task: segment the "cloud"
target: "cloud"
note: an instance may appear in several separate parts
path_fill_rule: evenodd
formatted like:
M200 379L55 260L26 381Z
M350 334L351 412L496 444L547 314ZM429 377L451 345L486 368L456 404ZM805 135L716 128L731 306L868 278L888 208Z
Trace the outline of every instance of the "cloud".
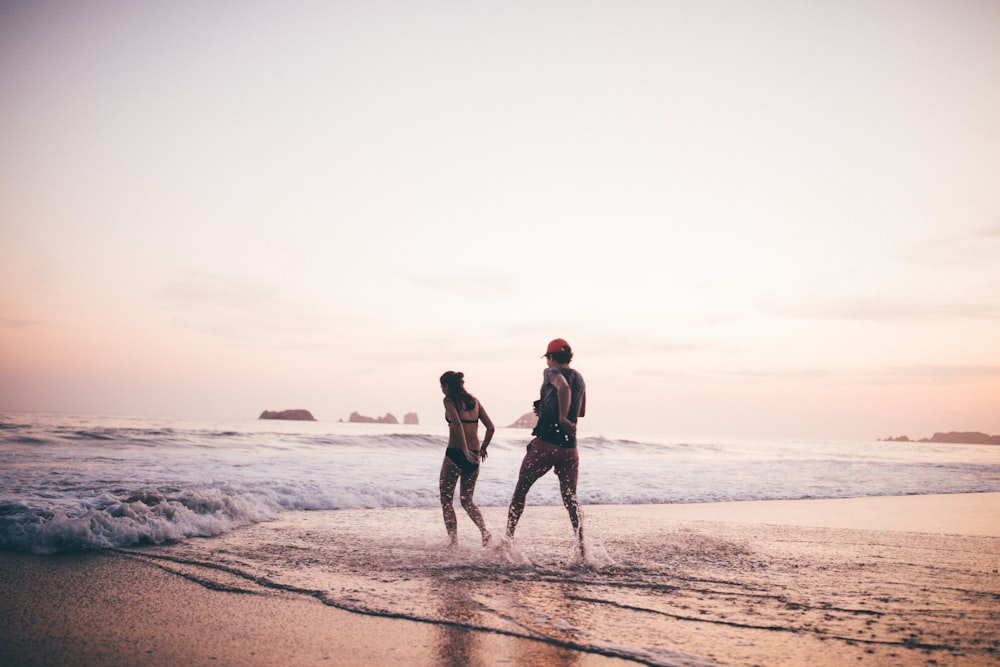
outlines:
M914 365L910 366L890 366L871 372L866 379L873 383L908 384L965 384L1000 379L1000 366L935 365Z
M653 368L642 368L621 377L642 377L666 380L674 380L693 381L703 379L703 376L699 376L688 372L657 369Z
M819 379L831 376L831 372L823 369L800 369L796 370L772 371L753 370L733 371L724 371L719 374L739 379L758 381L781 380L791 379L795 380L808 379Z
M938 237L911 244L901 250L901 255L905 260L923 265L938 265L967 267L988 264L993 265L1000 260L1000 223L968 232Z
M191 273L164 288L162 295L181 307L204 306L236 308L259 307L261 303L273 299L277 292L273 286L254 281L201 273Z
M948 365L912 365L908 366L889 366L850 374L818 368L795 369L774 371L768 370L721 370L710 373L696 373L650 369L639 370L631 375L669 380L700 381L711 381L723 378L757 383L789 380L816 381L825 379L837 383L877 385L961 385L1000 380L1000 366Z
M602 355L613 356L657 356L667 354L675 354L688 353L708 347L706 344L683 341L628 335L607 335L588 338L588 344L602 351Z
M792 318L844 320L888 324L931 322L958 318L987 320L1000 319L1000 304L994 302L940 303L874 298L845 298L834 300L818 301L773 308L772 312L777 315Z
M27 319L6 317L0 317L0 327L11 329L22 329L41 325L41 321Z
M973 236L982 238L991 239L1000 239L1000 222L991 227L982 230Z
M159 296L169 307L178 326L206 335L234 342L266 347L271 349L316 350L329 348L336 343L335 336L314 309L282 301L280 289L273 285L259 281L199 273L192 273L164 287Z
M772 371L766 370L739 370L729 371L723 370L698 372L670 370L651 368L644 368L629 373L628 377L633 379L644 378L666 382L675 382L687 385L717 385L721 382L728 386L734 384L758 384L774 382L799 381L813 382L836 377L833 372L823 369L800 369Z
M492 296L505 295L512 291L509 278L497 275L490 276L452 275L447 275L406 276L401 276L406 280L417 286L449 294L470 297Z

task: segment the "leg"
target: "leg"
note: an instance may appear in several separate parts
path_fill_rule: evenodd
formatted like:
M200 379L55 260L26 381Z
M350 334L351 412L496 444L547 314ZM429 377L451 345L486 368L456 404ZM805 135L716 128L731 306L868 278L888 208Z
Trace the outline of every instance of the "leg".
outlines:
M553 447L535 438L528 446L528 451L522 461L519 476L510 505L506 532L507 538L513 538L516 527L520 517L523 512L527 494L533 484L551 468L552 464L548 459L546 450Z
M445 525L452 545L457 544L457 519L453 505L455 488L460 475L460 470L451 460L446 457L442 464L439 483L440 497Z
M483 544L484 546L489 542L491 535L487 529L481 512L473 500L477 479L478 481L479 467L468 473L462 473L461 480L460 502L471 519L481 531Z
M582 521L583 517L579 505L576 492L579 466L578 454L576 449L564 450L565 458L554 468L559 480L562 499L567 510L577 539L581 554L583 556L583 530Z

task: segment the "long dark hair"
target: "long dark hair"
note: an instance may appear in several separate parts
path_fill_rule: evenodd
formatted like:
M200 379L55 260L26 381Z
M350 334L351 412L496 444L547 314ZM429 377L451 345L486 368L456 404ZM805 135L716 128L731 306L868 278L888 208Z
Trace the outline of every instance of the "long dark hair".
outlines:
M464 386L464 376L463 372L447 371L440 378L440 384L444 387L447 398L455 404L458 409L469 411L475 408L476 404L476 399L470 394L466 390Z

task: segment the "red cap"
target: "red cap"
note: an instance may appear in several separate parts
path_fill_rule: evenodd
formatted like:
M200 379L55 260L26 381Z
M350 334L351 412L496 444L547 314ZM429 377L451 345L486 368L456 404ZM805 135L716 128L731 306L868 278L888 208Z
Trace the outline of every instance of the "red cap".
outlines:
M561 338L557 338L549 342L546 352L545 356L554 352L559 352L564 350L564 348L569 351L570 347L567 341Z

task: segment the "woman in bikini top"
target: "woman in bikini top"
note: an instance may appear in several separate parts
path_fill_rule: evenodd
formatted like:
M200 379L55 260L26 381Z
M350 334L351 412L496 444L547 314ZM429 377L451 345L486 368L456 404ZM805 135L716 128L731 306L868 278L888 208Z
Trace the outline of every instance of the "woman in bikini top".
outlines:
M442 508L446 527L452 545L457 544L457 520L454 509L454 493L457 483L461 480L461 504L482 533L484 545L489 539L490 535L486 528L480 511L473 501L473 497L481 460L485 460L488 446L494 434L495 427L480 402L464 389L464 376L461 372L448 371L442 375L440 381L444 396L445 419L449 426L449 439L440 475L440 488ZM484 439L480 447L477 424L482 421L486 429Z
M478 438L479 408L478 400L472 410L459 409L449 399L445 399L446 421L449 425L449 442L446 451L446 456L456 464L462 472L470 472L479 466L481 458L485 459L486 455L485 448L480 448ZM452 429L453 418L449 413L454 412L459 416L460 429ZM459 431L463 437L455 437L455 431ZM460 444L464 439L465 449Z

